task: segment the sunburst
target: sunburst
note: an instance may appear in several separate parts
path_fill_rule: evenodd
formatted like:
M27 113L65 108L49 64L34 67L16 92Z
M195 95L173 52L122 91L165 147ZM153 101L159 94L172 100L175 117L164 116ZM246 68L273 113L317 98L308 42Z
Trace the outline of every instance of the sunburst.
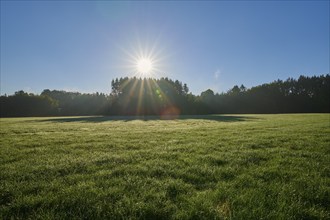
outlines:
M141 58L137 60L136 66L137 72L143 76L145 76L145 77L152 73L153 69L153 63L151 59L147 58Z

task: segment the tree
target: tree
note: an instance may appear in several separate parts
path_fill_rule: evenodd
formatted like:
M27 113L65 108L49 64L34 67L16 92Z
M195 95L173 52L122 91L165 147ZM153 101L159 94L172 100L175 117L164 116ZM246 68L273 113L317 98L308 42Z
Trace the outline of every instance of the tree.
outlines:
M177 80L174 81L168 78L153 79L149 78L116 78L111 81L111 94L107 95L100 93L87 94L76 92L70 92L45 89L40 95L28 94L22 90L18 91L13 95L8 95L0 96L0 117L30 116L73 115L151 115L174 114L199 114L222 113L283 113L306 112L330 112L330 74L325 75L315 76L309 77L305 76L301 76L297 79L289 78L285 81L279 80L257 86L247 89L244 85L238 86L236 85L226 93L216 94L210 89L203 91L198 97L189 92L188 85Z

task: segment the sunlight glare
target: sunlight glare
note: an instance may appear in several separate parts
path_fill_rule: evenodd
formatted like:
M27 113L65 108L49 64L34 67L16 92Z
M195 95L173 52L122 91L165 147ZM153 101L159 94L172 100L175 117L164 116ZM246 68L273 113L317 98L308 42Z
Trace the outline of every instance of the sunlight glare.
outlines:
M166 59L169 55L166 55L164 47L159 47L159 43L157 39L152 42L146 42L142 43L138 36L136 42L134 41L128 48L120 47L120 48L127 56L123 58L124 62L121 68L126 69L130 73L132 77L145 78L155 78L159 77L167 71L164 68Z
M150 59L144 58L142 58L137 61L137 71L141 74L145 75L150 73L152 69L152 63Z

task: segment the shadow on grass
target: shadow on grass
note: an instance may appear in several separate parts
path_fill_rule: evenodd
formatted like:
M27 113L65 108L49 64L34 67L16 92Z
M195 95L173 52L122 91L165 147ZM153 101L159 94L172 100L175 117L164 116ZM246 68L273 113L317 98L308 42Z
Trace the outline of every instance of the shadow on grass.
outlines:
M136 120L148 121L157 120L187 120L192 119L209 120L227 122L228 122L250 121L255 120L259 118L248 116L244 116L222 115L184 115L178 116L170 115L166 115L164 116L84 116L62 117L56 117L42 120L38 120L38 121L47 122L93 122L95 123L111 121L122 121L126 122Z

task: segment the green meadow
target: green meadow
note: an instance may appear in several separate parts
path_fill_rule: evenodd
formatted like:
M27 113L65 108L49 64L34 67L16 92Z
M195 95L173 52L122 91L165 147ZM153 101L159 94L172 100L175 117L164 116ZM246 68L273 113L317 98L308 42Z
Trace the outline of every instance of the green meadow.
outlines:
M282 114L280 115L228 115L184 116L174 119L161 119L155 116L145 117L77 117L29 118L0 118L0 219L330 219L330 114Z

